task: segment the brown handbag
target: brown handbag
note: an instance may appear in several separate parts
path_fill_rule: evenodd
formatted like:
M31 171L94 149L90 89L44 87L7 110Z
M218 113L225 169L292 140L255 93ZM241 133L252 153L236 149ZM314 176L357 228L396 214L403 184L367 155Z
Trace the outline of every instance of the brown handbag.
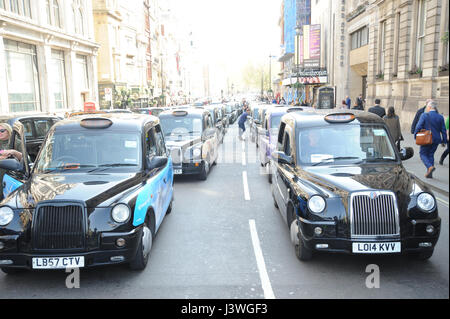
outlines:
M431 130L427 130L423 129L417 133L416 136L416 144L421 146L430 145L432 144L432 134Z

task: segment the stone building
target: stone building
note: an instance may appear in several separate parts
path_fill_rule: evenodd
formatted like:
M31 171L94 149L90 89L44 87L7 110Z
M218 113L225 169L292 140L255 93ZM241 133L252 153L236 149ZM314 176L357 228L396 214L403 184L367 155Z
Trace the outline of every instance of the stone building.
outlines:
M62 1L58 0L0 0L0 114L32 113L41 112L62 114L67 111L83 109L84 102L91 101L98 102L97 78L96 69L96 57L99 46L95 41L91 1L83 0Z
M448 34L449 0L397 0L381 1L371 0L366 2L360 1L365 8L369 17L369 44L368 49L369 55L367 81L367 87L368 93L367 104L372 106L375 98L380 98L384 107L394 106L404 129L409 128L417 109L424 105L427 99L432 98L438 102L440 112L449 115L449 80L448 75L449 53Z

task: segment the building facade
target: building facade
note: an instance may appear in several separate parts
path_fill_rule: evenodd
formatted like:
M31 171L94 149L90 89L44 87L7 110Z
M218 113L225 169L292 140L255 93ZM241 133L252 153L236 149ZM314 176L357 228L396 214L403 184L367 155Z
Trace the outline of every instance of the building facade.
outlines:
M0 0L0 114L34 113L38 112L63 114L68 111L82 110L85 102L90 101L98 102L96 57L99 47L94 38L94 30L91 1L83 0L64 1L60 0Z
M384 107L394 106L404 128L409 128L417 110L424 105L427 99L435 99L438 103L440 112L449 115L449 80L448 75L449 53L448 34L449 0L401 0L379 1L371 0L367 7L369 18L369 45L368 82L367 86L368 94L367 103L372 106L375 98L380 98Z

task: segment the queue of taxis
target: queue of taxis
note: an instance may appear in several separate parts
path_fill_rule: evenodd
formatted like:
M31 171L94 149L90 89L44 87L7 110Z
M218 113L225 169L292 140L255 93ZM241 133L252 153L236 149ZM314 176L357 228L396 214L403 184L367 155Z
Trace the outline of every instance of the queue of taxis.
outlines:
M132 269L142 270L146 267L154 239L167 213L171 211L173 196L173 170L172 161L166 149L159 119L153 116L133 114L94 114L82 116L74 116L56 123L50 130L31 169L26 155L21 162L11 159L0 161L0 168L6 170L5 176L17 183L6 187L5 198L0 204L0 268L8 274L23 269L57 269L89 267L127 262ZM23 125L19 122L14 124L13 139L25 145ZM22 147L23 155L28 151Z
M380 117L371 113L346 110L316 110L288 113L282 117L277 140L277 149L271 154L272 192L274 202L288 227L297 257L302 261L310 260L316 252L326 252L356 254L407 254L423 260L431 257L440 234L441 221L435 196L425 183L405 170L402 162L412 157L414 153L412 148L404 148L399 152L395 146L386 124Z

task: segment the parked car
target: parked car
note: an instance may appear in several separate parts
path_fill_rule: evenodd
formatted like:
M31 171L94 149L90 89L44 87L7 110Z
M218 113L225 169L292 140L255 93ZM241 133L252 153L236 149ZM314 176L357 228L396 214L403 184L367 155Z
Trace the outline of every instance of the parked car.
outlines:
M252 142L255 142L257 149L259 146L258 135L258 131L261 127L264 120L266 111L272 105L262 104L256 104L253 108L252 116L252 120L250 126L250 137Z
M0 122L6 122L13 128L15 121L20 121L24 127L24 135L26 139L26 145L27 153L33 163L40 149L42 143L47 133L54 124L63 118L56 116L52 115L48 115L36 114L37 115L13 116L4 116L0 117Z
M135 113L142 114L153 115L158 117L161 112L162 114L162 112L170 109L170 107L150 107L148 108L141 108L133 109L132 111Z
M21 269L53 269L96 266L123 263L128 263L132 269L144 269L147 264L153 240L166 214L170 213L173 196L173 172L172 161L168 156L158 118L134 114L106 115L81 116L57 122L50 130L32 169L28 165L26 158L21 162L11 159L0 161L0 168L7 170L5 176L17 184L13 187L8 181L4 199L0 204L0 267L6 274ZM14 123L14 139L24 141L24 126L20 123Z
M273 182L272 181L272 176L270 172L270 157L272 152L276 151L279 125L281 121L282 116L290 112L303 111L304 109L300 107L273 107L266 111L264 120L258 132L259 148L259 158L261 166L266 167L266 171L268 176L269 183Z
M435 197L429 188L418 178L407 172L401 162L413 157L413 148L406 148L398 151L383 120L377 116L370 113L346 110L336 111L318 110L314 112L295 112L284 115L280 125L276 151L272 153L273 181L271 188L275 204L288 226L298 259L303 261L311 259L314 253L319 251L326 252L356 254L410 254L420 259L426 259L431 257L439 237L441 223Z
M194 107L189 109L176 109L164 112L160 114L161 125L163 130L167 146L169 150L173 163L175 175L198 175L199 180L206 180L209 172L212 165L215 165L218 157L218 149L219 143L218 134L218 130L215 126L211 115L209 111L203 108Z
M226 104L226 113L228 117L229 123L230 124L234 124L234 123L237 119L237 111L234 106L236 104L230 102Z
M222 117L221 109L220 105L216 104L213 104L201 107L209 111L211 115L213 123L217 129L217 131L219 143L223 143L224 137L226 132L226 128Z

